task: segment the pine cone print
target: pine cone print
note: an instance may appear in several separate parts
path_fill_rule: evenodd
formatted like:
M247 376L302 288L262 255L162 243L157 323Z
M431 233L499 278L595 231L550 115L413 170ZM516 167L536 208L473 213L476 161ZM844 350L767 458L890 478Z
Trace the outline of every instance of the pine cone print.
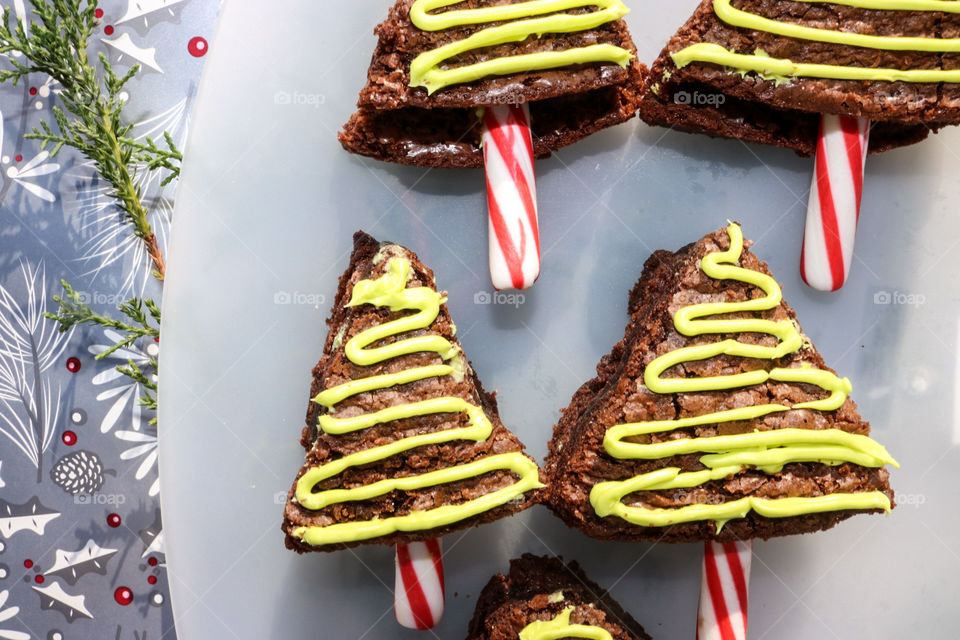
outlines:
M67 454L60 458L51 470L50 475L54 483L68 493L72 495L96 493L102 486L104 482L104 474L110 472L104 470L100 457L96 453L82 450Z

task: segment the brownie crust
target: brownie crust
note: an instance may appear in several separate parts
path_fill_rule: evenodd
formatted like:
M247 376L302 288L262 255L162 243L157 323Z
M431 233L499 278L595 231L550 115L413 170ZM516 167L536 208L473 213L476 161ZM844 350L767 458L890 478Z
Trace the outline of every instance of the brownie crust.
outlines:
M378 159L404 164L428 167L483 168L482 126L473 109L443 108L424 109L412 107L394 110L378 110L362 108L353 115L338 136L342 146L350 152ZM631 65L629 70L630 82L529 103L534 153L536 159L548 157L555 151L605 128L628 121L634 116L639 102L642 71L638 65Z
M820 113L867 117L873 122L870 151L879 152L918 142L944 126L960 123L960 85L943 83L920 83L794 78L785 83L764 79L753 73L742 75L714 64L696 62L678 69L670 55L694 43L710 42L739 53L752 53L758 49L775 58L786 58L795 62L909 69L956 69L960 63L958 54L880 50L803 40L730 26L716 17L712 0L704 0L690 19L672 38L649 71L639 111L642 119L651 124L791 148L805 156L815 152ZM872 10L788 0L734 0L735 8L776 20L815 28L847 31L886 36L955 38L960 31L960 16L941 12ZM696 95L713 97L696 105L686 98Z
M600 587L587 577L576 562L565 564L562 558L536 556L525 553L521 558L511 560L509 573L495 575L481 592L475 613L469 625L467 640L516 640L520 631L530 623L539 620L551 620L570 606L576 607L571 614L571 623L601 627L610 633L614 640L650 640L643 627ZM562 591L563 601L551 602L551 596Z
M375 31L379 39L358 104L358 108L338 136L346 151L382 160L420 166L470 168L482 168L481 127L475 111L484 106L530 103L535 155L538 159L604 128L627 121L634 116L640 100L645 68L634 58L626 69L612 63L596 63L486 78L471 83L448 86L429 95L423 87L410 87L409 65L418 54L471 35L478 26L459 27L437 32L420 31L410 22L409 13L414 0L399 0ZM534 35L519 43L511 43L467 52L447 61L451 67L477 63L494 58L609 43L637 54L624 20L616 20L584 33ZM502 4L499 0L468 0L457 5L458 10Z
M750 286L742 282L712 280L699 269L699 261L709 253L730 248L726 230L720 230L674 253L659 250L647 260L642 276L630 295L630 321L624 337L598 365L597 376L578 390L553 431L545 471L549 484L548 506L569 525L593 537L610 540L684 542L707 540L730 541L754 538L765 538L824 530L853 515L870 511L849 510L784 518L766 518L751 511L745 518L728 521L718 534L712 521L684 523L665 527L640 527L614 516L598 518L589 501L589 491L597 482L625 479L666 467L678 467L686 471L702 470L699 453L656 460L617 460L605 453L602 440L608 427L629 422L677 419L726 409L770 403L793 404L824 398L827 392L809 385L772 382L729 391L663 395L650 392L642 383L644 367L661 354L692 344L739 337L735 334L688 338L677 333L672 318L679 307L706 300L742 301L754 297ZM691 504L725 502L748 496L773 498L822 495L837 492L882 491L894 502L887 471L845 463L836 467L818 463L790 463L777 475L750 470L690 489L636 493L626 497L626 504L651 508L673 508ZM753 420L712 425L652 435L654 443L685 433L701 438L778 428L841 429L852 434L869 435L869 423L863 421L849 396L843 407L831 412L803 410L773 414ZM728 375L762 367L768 369L807 363L816 368L832 372L814 346L808 346L775 362L723 356L683 365L690 376ZM761 315L768 320L797 320L794 311L784 302L778 307ZM745 248L740 266L769 275L767 266ZM740 334L740 340L774 344L775 337Z
M356 233L350 264L339 282L322 357L314 369L305 424L300 441L307 453L297 480L309 469L360 450L414 435L468 426L465 414L436 414L387 422L351 434L329 435L318 429L318 418L326 409L312 400L320 391L350 380L440 363L439 355L419 352L399 357L368 367L355 366L344 354L344 344L358 332L407 314L369 305L347 307L355 284L362 279L375 279L384 273L391 256L400 256L410 260L412 276L408 287L435 287L434 273L406 248L390 243L380 243L361 231ZM367 466L355 467L318 485L319 489L368 485L386 478L417 475L489 456L523 450L523 445L500 421L495 394L485 392L472 366L468 363L461 383L450 377L428 379L353 396L337 404L338 415L370 413L394 404L444 396L461 397L482 407L494 429L485 442L459 441L420 447ZM531 491L504 505L446 527L410 532L402 532L350 543L312 546L289 534L299 526L327 526L332 524L405 515L412 511L463 502L512 484L517 479L510 471L500 470L471 479L409 492L395 491L369 501L336 503L319 510L308 510L294 501L296 481L288 492L283 525L287 547L297 552L330 551L366 544L392 545L437 538L455 530L471 527L522 511L540 500L541 491ZM438 334L460 347L445 303L430 328L386 339L381 344L425 333Z

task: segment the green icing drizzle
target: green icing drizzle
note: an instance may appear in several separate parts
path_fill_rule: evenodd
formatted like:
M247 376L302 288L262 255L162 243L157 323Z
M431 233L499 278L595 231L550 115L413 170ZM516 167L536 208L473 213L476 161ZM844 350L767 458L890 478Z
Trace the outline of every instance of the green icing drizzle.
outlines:
M709 62L733 68L743 73L754 72L768 80L786 81L789 77L806 77L845 80L855 80L920 83L935 83L939 82L960 83L960 70L925 69L903 70L891 68L870 68L808 63L797 63L787 59L774 58L761 53L745 54L731 52L716 44L708 43L697 43L671 55L676 65L681 68L693 62Z
M777 21L741 10L732 6L732 0L714 0L714 9L718 17L726 23L739 27L801 39L885 50L945 52L960 52L960 39L942 39L932 38L879 36L840 31L833 31ZM844 1L839 2L831 0L830 4L838 4L873 9L900 10L918 10L916 2L880 0ZM944 5L950 5L949 12L960 13L960 9L955 1L934 3L940 8L927 10L949 11ZM816 0L798 0L802 2L824 4Z
M410 19L416 27L425 31L439 31L455 27L500 22L505 23L481 29L469 36L420 54L412 61L410 69L410 86L426 88L429 94L450 85L472 82L493 75L503 75L597 62L612 62L626 68L633 56L629 51L611 44L599 44L559 51L550 51L495 58L481 62L455 67L444 67L445 62L466 52L511 42L520 42L533 35L540 37L545 33L571 33L589 30L621 18L629 12L621 0L536 0L464 10L453 10L440 13L430 12L459 3L463 0L416 0L410 10ZM599 10L581 14L567 14L562 11L583 7L595 7Z
M577 638L587 640L613 640L612 635L602 627L574 624L570 624L570 617L575 608L571 606L566 608L552 620L546 621L536 621L529 624L520 631L518 640L560 640L566 638Z
M773 58L758 50L752 54L737 53L711 43L697 43L670 55L679 69L693 62L706 62L733 68L741 73L754 72L766 79L781 82L791 77L811 77L828 79L923 83L960 82L960 70L930 69L907 70L793 62L788 59ZM892 51L960 52L960 39L884 36L829 30L783 22L747 12L732 6L732 0L714 0L714 11L720 19L732 26L806 40ZM934 11L960 14L960 3L951 0L833 0L828 3L867 9L898 11ZM823 4L822 0L797 0L802 2Z
M295 529L291 534L314 546L370 539L399 531L412 531L443 527L498 507L541 485L536 465L520 452L493 455L464 464L418 475L387 479L362 487L313 491L316 485L351 468L377 462L418 447L462 440L484 441L492 434L492 425L480 407L458 397L440 397L388 407L375 412L340 418L335 415L335 405L352 396L434 377L451 376L462 379L464 368L462 354L451 342L436 334L408 337L380 347L370 348L373 343L405 333L427 328L434 322L445 299L437 292L427 287L407 288L411 266L407 259L391 258L385 274L376 280L364 280L356 283L349 306L369 304L397 311L407 310L417 312L363 331L347 342L345 353L350 361L360 366L368 366L401 356L420 352L437 353L446 364L429 365L350 381L323 391L313 400L330 410L319 417L319 427L329 435L342 435L400 419L443 413L466 413L470 426L407 437L390 443L365 449L310 469L297 481L296 501L306 509L316 510L342 502L368 500L395 491L410 491L452 483L500 470L507 470L519 476L518 482L464 503L411 512L407 515L322 526L306 526Z
M887 464L899 467L884 447L869 438L837 429L815 430L789 428L713 437L675 439L648 444L631 441L636 437L699 426L756 419L774 413L796 410L834 411L842 407L851 389L850 381L804 363L796 368L776 368L708 378L662 378L674 366L724 355L774 361L804 348L804 338L795 322L766 320L759 318L718 318L723 315L772 310L782 302L782 293L776 281L768 275L739 267L744 241L739 225L729 224L730 249L705 255L699 267L708 276L717 280L734 280L757 286L765 296L739 302L704 303L681 308L674 316L676 331L688 337L722 334L765 334L778 338L775 346L748 344L732 339L681 348L658 357L645 368L644 383L649 390L663 394L724 390L761 384L770 380L813 385L831 393L824 399L787 406L772 404L736 408L688 418L614 425L604 436L604 450L614 458L651 460L702 452L699 462L707 469L689 473L677 468L665 468L626 480L597 483L591 490L590 501L599 517L615 516L641 526L665 526L690 521L714 520L719 528L730 519L745 517L751 510L766 517L785 517L828 511L858 509L891 509L889 500L883 492L836 493L813 497L772 499L748 497L726 503L689 505L673 509L655 509L625 505L622 499L635 492L690 488L725 478L752 467L769 474L778 474L786 463L797 462L848 463L877 468Z

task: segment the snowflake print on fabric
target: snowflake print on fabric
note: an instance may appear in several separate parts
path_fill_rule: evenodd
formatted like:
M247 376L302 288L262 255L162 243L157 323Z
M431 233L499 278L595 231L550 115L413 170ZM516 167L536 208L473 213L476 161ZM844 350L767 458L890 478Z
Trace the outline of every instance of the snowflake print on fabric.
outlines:
M4 608L9 595L8 589L0 592L0 626L18 615L19 611L19 607L13 606ZM0 638L7 640L30 640L30 635L24 632L10 629L0 628Z
M36 183L30 180L47 174L54 173L60 169L60 164L55 162L46 162L49 158L49 152L45 150L39 153L21 166L12 164L6 168L5 175L16 184L23 188L29 193L47 202L54 202L57 198L52 192Z
M175 640L159 506L157 427L149 423L156 413L140 406L141 386L115 370L131 361L149 376L154 373L159 344L146 337L98 361L93 358L118 343L120 334L84 325L61 335L43 313L56 311L61 279L65 279L95 312L112 317L121 303L133 297L161 301L163 285L152 277L152 263L96 167L73 148L63 147L55 157L26 136L44 120L56 130L53 108L64 109L62 84L41 72L26 75L18 85L0 82L0 481L0 640ZM146 145L148 137L163 149L167 132L180 150L185 149L190 115L205 60L211 46L219 0L96 0L89 55L92 62L102 52L122 75L137 62L141 67L118 97L124 103L123 122L133 126L124 135ZM162 185L168 174L137 161L131 167L161 251L167 247L177 181ZM31 2L8 0L9 19L31 31ZM0 69L26 60L22 52L0 52Z
M49 151L42 151L25 163L20 164L23 159L20 155L12 159L7 155L3 155L0 160L6 167L2 174L14 184L20 186L32 195L37 197L46 202L53 202L57 199L51 191L33 181L34 179L54 173L60 169L60 164L52 162L47 162L49 155ZM4 115L0 111L0 154L3 150L4 136Z
M48 98L52 95L59 95L62 91L62 89L57 81L53 78L49 76L46 76L42 84L37 87L31 87L30 94L37 96L42 99Z
M103 358L107 361L113 361L111 367L99 373L93 378L92 383L97 386L111 385L96 396L97 401L113 401L112 406L103 418L100 429L101 433L108 433L114 428L127 408L132 404L131 419L130 425L133 431L140 431L143 424L142 408L139 403L139 399L144 392L141 384L117 371L116 365L125 365L131 361L142 369L146 368L156 359L159 349L155 342L150 342L144 351L134 345L119 349ZM95 344L88 347L89 352L96 356L114 346L124 338L120 334L107 328L103 333L112 344Z
M114 385L98 394L97 400L103 401L112 400L113 404L106 414L101 425L101 433L112 431L130 404L131 430L117 430L114 434L116 438L132 444L120 454L120 460L142 459L135 473L135 479L142 480L153 471L153 480L148 491L150 497L159 493L159 479L155 471L157 460L157 436L155 427L145 422L139 399L144 391L140 383L122 374L114 367L97 374L93 379L93 385ZM156 342L149 342L144 350L134 345L116 350L104 358L118 360L125 364L131 361L142 369L152 369L160 349ZM113 345L93 345L89 349L95 356L103 353L123 339L121 335L111 330L105 330L104 334ZM151 376L156 381L156 374Z
M158 456L156 431L154 427L148 427L144 432L131 431L119 431L114 434L120 439L134 444L123 452L120 456L121 460L127 460L143 458L136 471L135 478L140 481L152 472L153 481L148 491L148 496L156 496L159 492L159 477L156 470Z

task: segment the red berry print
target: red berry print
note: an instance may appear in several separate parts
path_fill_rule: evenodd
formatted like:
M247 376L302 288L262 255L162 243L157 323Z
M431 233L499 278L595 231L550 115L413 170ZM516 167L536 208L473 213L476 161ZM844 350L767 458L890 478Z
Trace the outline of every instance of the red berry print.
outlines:
M76 444L77 440L77 437L74 431L66 430L62 435L62 442L68 446L72 446Z
M115 601L122 606L126 606L132 603L134 598L132 590L124 586L116 588L114 595Z
M75 357L70 357L66 362L66 367L68 371L72 373L76 373L80 371L82 365L80 360Z
M30 559L25 559L23 563L23 566L27 569L31 569L34 565L33 561Z
M33 96L37 95L38 91L36 87L32 87L29 89L29 93L32 97Z
M147 580L149 584L153 585L157 583L157 577L153 575L150 575Z
M98 8L97 8L94 13L94 14L97 19L101 19L103 17L104 13L102 9Z
M207 41L203 37L197 36L190 39L188 43L188 52L195 57L202 57L207 53L208 47Z
M23 160L23 156L19 154L17 154L14 159L15 161L19 163L20 162Z
M113 35L114 31L114 27L112 25L108 25L104 27L104 33L108 36Z
M43 584L45 580L44 576L42 575L36 575L34 579L37 584Z
M148 560L148 564L152 567L153 567L157 566L158 562L157 558L151 556Z
M121 518L117 513L112 513L107 516L106 521L108 525L112 528L116 528L120 526L122 522Z

